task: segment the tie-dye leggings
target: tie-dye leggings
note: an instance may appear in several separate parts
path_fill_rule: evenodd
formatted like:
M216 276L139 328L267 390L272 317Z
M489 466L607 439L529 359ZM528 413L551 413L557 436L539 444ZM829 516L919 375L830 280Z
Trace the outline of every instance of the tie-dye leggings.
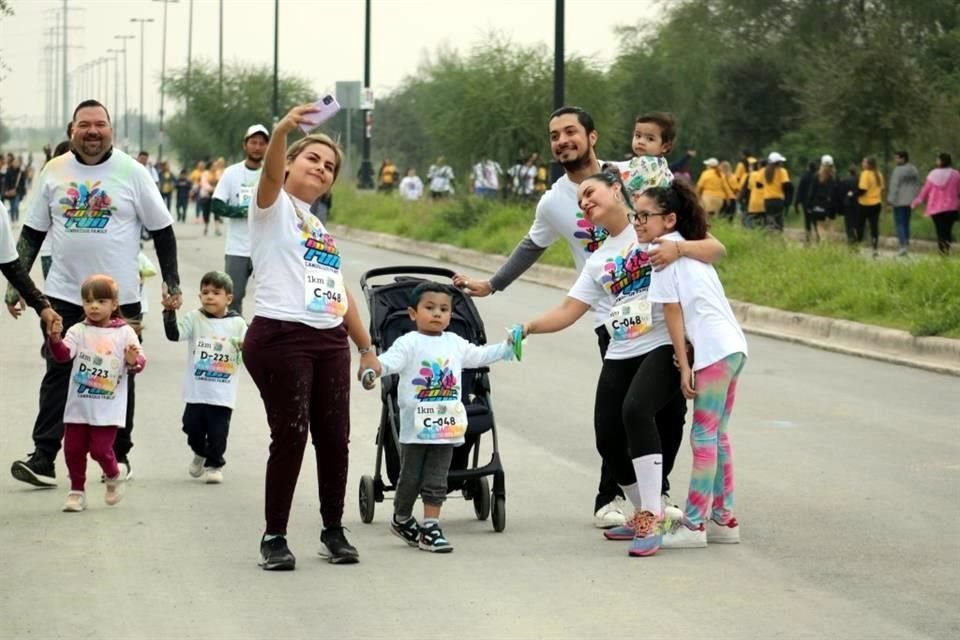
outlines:
M734 493L733 459L727 426L734 405L738 377L742 370L746 359L744 353L735 353L696 372L695 381L697 396L694 402L694 415L690 441L693 453L691 477L685 513L688 522L693 525L700 525L712 516L717 522L726 523L732 516Z

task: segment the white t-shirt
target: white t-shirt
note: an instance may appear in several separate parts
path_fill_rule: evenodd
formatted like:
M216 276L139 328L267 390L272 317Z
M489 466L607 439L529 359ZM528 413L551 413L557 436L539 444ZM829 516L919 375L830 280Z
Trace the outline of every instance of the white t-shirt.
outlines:
M423 193L423 184L421 180L418 176L405 176L401 181L399 185L399 190L402 197L407 200L419 200Z
M0 204L0 264L6 264L17 260L18 256L11 226L11 221L7 210L1 201Z
M114 327L97 327L81 322L70 327L63 339L63 343L69 350L73 363L63 419L65 423L75 423L99 426L124 426L126 419L128 374L125 359L125 351L128 345L135 345L140 350L140 344L133 329L127 324Z
M429 187L431 192L442 193L446 193L452 190L451 186L451 182L454 178L454 174L452 168L447 165L439 166L435 165L431 165L428 171L427 177L430 182Z
M633 225L628 225L620 234L608 238L598 250L591 255L568 295L596 308L605 306L607 315L603 319L611 338L605 359L622 360L646 354L658 347L671 344L663 315L662 305L649 303L647 296L653 270L647 252L648 244L639 243Z
M255 193L261 174L261 169L251 170L242 162L227 167L216 187L212 197L220 200L231 206L243 206L248 207ZM225 254L235 256L250 257L250 234L248 220L244 218L225 218L227 228Z
M55 257L45 287L45 295L78 305L82 304L80 293L82 283L93 274L108 274L118 282L121 305L140 301L138 260L141 226L155 232L171 225L172 219L145 168L124 152L113 148L110 158L98 165L82 165L71 152L49 160L38 177L33 194L27 206L25 225L50 235Z
M474 174L475 187L478 189L484 188L486 189L499 190L499 176L503 173L502 169L498 163L489 159L488 161L480 162L475 165L473 170Z
M690 258L683 257L653 275L649 293L649 300L662 303L678 303L682 306L686 336L694 346L694 371L698 371L735 353L747 354L747 343L743 332L732 311L714 267ZM672 232L664 238L679 241L684 239L680 233Z
M458 444L463 443L467 425L467 418L461 395L462 368L475 368L512 358L512 348L505 343L483 346L474 345L455 334L446 332L439 336L431 336L412 331L398 338L388 350L379 356L383 376L399 374L398 399L400 410L400 442L406 444Z
M230 312L222 318L211 317L198 309L189 312L177 320L179 340L188 342L187 359L183 385L184 402L221 406L235 408L241 359L241 346L248 326L240 314Z
M254 271L258 274L255 315L278 320L299 322L318 329L330 329L340 325L347 310L348 301L341 271L341 257L334 239L326 230L322 222L311 213L309 204L298 200L282 190L273 204L265 209L258 208L255 194L250 206L251 255Z
M568 243L578 273L582 271L587 260L601 246L608 236L607 231L588 222L579 208L577 200L578 185L573 183L565 173L541 197L537 205L535 219L528 233L529 238L537 245L545 248L562 239ZM609 299L602 299L595 308L593 327L603 326L609 311Z

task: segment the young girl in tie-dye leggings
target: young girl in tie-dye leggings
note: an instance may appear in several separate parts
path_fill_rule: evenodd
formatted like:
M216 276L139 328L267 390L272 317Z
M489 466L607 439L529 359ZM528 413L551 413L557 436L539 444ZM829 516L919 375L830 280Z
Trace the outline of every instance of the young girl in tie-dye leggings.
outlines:
M684 257L652 275L648 301L663 303L665 319L681 371L681 386L685 396L694 400L694 419L690 439L693 451L692 473L684 516L668 525L662 539L662 548L682 548L705 547L708 543L739 543L739 526L733 514L733 462L728 426L736 394L737 381L746 361L747 347L743 331L734 316L716 272L712 265ZM660 238L661 244L673 244L679 256L683 256L685 241L704 239L707 231L706 215L696 195L688 186L675 182L665 188L656 187L643 192L636 208L648 213L638 232L641 241ZM686 343L688 338L694 348L693 366L688 363Z

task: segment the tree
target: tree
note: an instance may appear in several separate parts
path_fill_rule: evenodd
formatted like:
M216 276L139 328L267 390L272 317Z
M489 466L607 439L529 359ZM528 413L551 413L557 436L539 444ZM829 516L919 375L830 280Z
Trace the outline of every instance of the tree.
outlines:
M190 163L199 159L220 155L230 158L238 158L242 153L242 135L251 124L261 123L270 128L272 121L272 70L266 66L230 65L224 69L222 95L218 90L218 75L216 66L205 62L192 65L189 83L184 69L177 69L168 74L166 91L183 105L189 100L189 119L184 111L179 112L167 121L165 128L171 144L183 162ZM279 103L282 115L292 106L310 101L315 98L315 92L305 80L296 77L282 76L279 80Z

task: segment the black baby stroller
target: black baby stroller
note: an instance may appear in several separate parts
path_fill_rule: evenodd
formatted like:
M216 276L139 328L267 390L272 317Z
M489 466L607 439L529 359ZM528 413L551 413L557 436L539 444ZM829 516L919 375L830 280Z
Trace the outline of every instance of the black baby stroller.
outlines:
M497 433L490 396L489 368L463 369L461 384L462 400L467 412L468 424L464 444L455 448L448 479L448 492L461 490L465 499L472 500L477 518L485 521L491 514L494 531L501 532L505 527L505 481L499 453ZM370 313L370 333L378 354L389 348L399 337L416 328L407 311L412 290L429 275L453 280L454 272L443 268L412 266L373 268L362 276L361 284ZM375 476L363 475L359 490L359 503L362 521L367 524L373 521L376 503L383 502L385 492L395 490L400 469L399 436L398 375L382 377L381 384L382 407L377 439ZM448 330L477 345L486 345L484 325L472 300L466 294L450 285L454 304ZM489 462L480 467L480 446L482 435L488 432L492 434L492 454ZM370 279L393 275L392 281L384 284L370 284ZM386 464L387 482L383 480L382 471L384 460ZM493 490L489 486L488 476L493 476Z

